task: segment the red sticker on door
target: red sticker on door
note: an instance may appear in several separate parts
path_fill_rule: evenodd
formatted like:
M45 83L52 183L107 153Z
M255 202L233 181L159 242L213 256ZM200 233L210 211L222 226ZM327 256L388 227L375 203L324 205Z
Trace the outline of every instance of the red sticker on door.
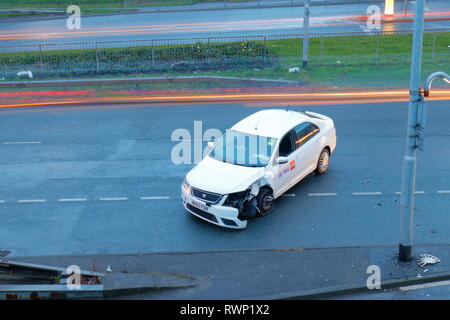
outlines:
M295 160L291 160L290 163L290 170L294 170L295 168Z

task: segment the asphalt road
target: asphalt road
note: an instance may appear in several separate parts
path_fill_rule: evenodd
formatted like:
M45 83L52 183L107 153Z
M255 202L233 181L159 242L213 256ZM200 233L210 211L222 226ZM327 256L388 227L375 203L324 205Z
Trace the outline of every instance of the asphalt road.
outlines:
M253 104L151 105L77 106L0 109L0 239L1 249L10 249L15 256L32 255L198 251L271 248L302 248L397 244L399 229L399 194L402 159L404 150L407 102L359 105L314 106L310 109L330 116L336 121L338 144L328 174L318 177L313 174L290 190L287 196L277 200L275 213L250 221L247 230L235 231L216 227L186 214L179 195L181 182L192 165L174 165L170 159L171 150L178 143L170 140L173 130L184 127L193 133L194 120L203 120L203 129L217 128L223 131L244 117L260 109ZM450 211L450 138L448 102L430 102L425 151L419 153L415 226L415 242L436 244L450 242Z
M0 46L14 45L43 44L81 42L116 41L159 39L177 39L188 41L192 38L209 37L296 34L302 32L303 7L283 7L281 8L264 8L185 12L147 13L82 17L80 30L68 30L66 26L66 19L38 20L7 22L0 23ZM347 32L359 32L367 30L366 22L355 18L362 15L367 15L368 4L315 6L311 8L311 21L310 25L312 33ZM427 14L440 12L447 17L450 6L446 0L436 0L427 4ZM399 23L382 23L382 29L389 31L412 29L412 23ZM426 21L425 28L446 28L450 26L449 21ZM403 2L398 2L396 12L403 13ZM409 7L409 12L413 10L412 2Z

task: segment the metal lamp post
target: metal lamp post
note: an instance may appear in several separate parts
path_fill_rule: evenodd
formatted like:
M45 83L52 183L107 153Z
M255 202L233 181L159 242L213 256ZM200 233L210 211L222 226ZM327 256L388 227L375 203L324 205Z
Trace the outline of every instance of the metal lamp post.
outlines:
M436 72L430 75L426 80L423 92L423 97L420 86L421 63L422 53L424 18L424 0L416 0L413 46L410 85L410 96L407 135L407 146L403 164L401 189L400 212L400 228L399 259L402 261L408 261L412 258L413 234L414 200L416 176L416 149L421 149L423 145L423 131L425 127L426 119L426 108L424 100L424 96L429 96L432 84L435 79L442 79L450 84L450 76L443 72Z
M414 208L414 199L416 176L416 149L420 147L422 140L422 132L425 120L424 103L423 97L420 91L420 82L424 21L424 0L416 0L414 26L414 33L411 72L410 85L410 96L407 135L407 146L403 164L401 188L400 211L400 231L399 254L399 259L403 261L407 261L411 259L412 253L412 243Z
M411 91L411 97L408 124L408 144L407 151L405 155L402 179L401 206L400 240L399 249L399 259L403 261L407 261L411 259L412 253L412 235L413 225L414 199L416 168L416 161L415 150L423 148L423 132L426 122L426 108L424 98L420 89L417 91ZM442 79L450 85L450 77L447 73L441 72L435 72L427 77L424 88L423 93L425 97L429 96L433 81L437 79Z

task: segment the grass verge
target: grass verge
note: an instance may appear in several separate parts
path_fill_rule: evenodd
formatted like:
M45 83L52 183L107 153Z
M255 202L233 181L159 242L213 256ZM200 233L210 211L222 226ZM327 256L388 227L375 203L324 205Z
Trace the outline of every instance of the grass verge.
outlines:
M66 50L20 53L8 53L0 54L0 78L2 67L12 75L21 70L32 70L38 79L64 79L76 77L98 78L106 77L159 76L208 75L294 80L308 83L313 86L337 88L352 87L379 87L402 88L407 87L409 79L412 36L408 34L379 36L373 35L313 38L310 42L310 61L308 66L296 72L288 72L289 68L301 66L302 39L292 38L269 40L258 40L224 43L177 45L160 45L106 49ZM424 37L423 61L422 72L424 76L435 71L450 71L450 33L427 33Z

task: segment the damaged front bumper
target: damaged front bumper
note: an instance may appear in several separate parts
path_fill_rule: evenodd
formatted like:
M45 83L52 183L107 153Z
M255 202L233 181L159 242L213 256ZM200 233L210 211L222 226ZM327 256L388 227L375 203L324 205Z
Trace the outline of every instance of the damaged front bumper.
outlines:
M222 227L230 228L235 229L243 229L247 227L247 221L238 218L239 214L239 210L233 207L220 205L225 201L226 196L217 204L209 204L195 197L189 193L182 187L181 190L181 195L185 209L193 215L206 221Z

